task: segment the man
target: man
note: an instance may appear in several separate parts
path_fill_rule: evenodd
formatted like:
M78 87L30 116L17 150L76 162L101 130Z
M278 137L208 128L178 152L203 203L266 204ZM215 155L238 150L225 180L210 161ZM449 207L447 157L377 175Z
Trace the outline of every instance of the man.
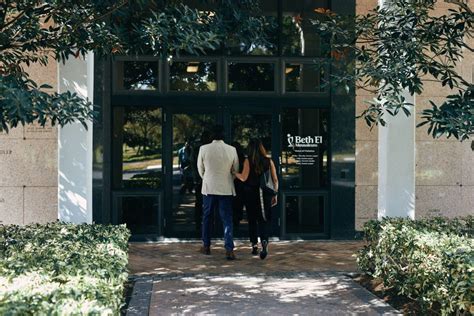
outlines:
M180 190L180 194L184 194L187 188L189 193L191 193L194 185L192 177L191 158L192 152L192 148L188 140L187 140L182 148L178 150L178 163L180 168L181 176L181 180L182 184Z
M198 170L199 174L202 179L203 209L202 237L203 245L200 251L207 255L210 255L211 215L213 209L218 208L224 229L224 237L227 260L235 260L233 237L233 229L232 204L233 198L236 194L234 184L234 173L238 172L239 164L237 153L235 148L224 143L224 128L220 125L216 125L213 130L212 143L200 147L198 158Z

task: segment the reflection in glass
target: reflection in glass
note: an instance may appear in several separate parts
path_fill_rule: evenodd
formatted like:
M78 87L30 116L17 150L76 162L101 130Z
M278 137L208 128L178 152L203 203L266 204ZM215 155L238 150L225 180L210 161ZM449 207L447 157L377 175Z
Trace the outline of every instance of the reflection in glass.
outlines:
M216 91L217 89L216 79L217 73L216 66L216 62L170 62L170 91Z
M270 56L278 55L278 1L272 0L258 0L260 10L254 10L257 8L253 8L251 14L261 16L263 20L262 24L251 23L243 23L235 26L237 27L231 33L239 34L240 36L239 40L231 36L226 39L226 49L228 54L233 55L250 55L255 56L259 55ZM242 39L242 34L246 34L248 29L253 29L254 32L257 27L260 33L262 33L261 40L257 43Z
M315 19L319 16L313 11L318 8L328 8L328 0L294 0L292 1L283 1L282 36L282 54L288 56L320 56L320 39L316 27L312 24L311 19Z
M320 233L324 233L324 197L320 196L286 196L285 201L286 233L292 234L297 233L307 233L311 234Z
M202 133L209 130L215 122L215 115L209 114L173 114L172 119L173 134L172 137L173 160L172 187L172 214L171 223L173 232L178 235L185 237L200 237L202 210L201 179L197 170L197 157L201 144L210 142L209 137Z
M274 91L274 87L275 65L272 63L241 63L231 62L228 66L228 85L229 91Z
M173 6L181 4L185 5L193 10L197 10L201 14L207 15L210 17L216 16L217 11L222 4L222 1L196 0L161 0L157 1L152 1L154 7L155 5L162 6ZM211 56L214 55L221 55L222 51L218 44L217 47L209 48L205 48L202 50L197 51L193 49L193 52L188 49L182 48L177 51L177 55L182 56L188 56L193 57L199 55ZM191 47L195 47L192 44Z
M226 42L226 46L228 47L228 53L232 55L240 55L263 56L270 56L277 55L278 51L278 20L277 16L265 16L264 31L266 35L265 40L259 43L249 42L239 42L233 38L228 38Z
M136 107L126 108L121 107L114 109L114 153L117 158L114 167L114 173L115 177L114 186L117 188L148 188L157 189L161 187L162 169L162 111L158 108L147 108L141 109Z
M239 143L245 151L251 138L259 138L262 142L266 149L269 154L271 153L271 133L272 129L271 124L271 114L236 114L231 116L232 132L232 136L233 142Z
M324 68L317 64L288 63L285 66L285 92L325 92L324 79Z
M282 111L282 132L283 138L281 159L282 181L283 187L287 188L310 189L324 188L328 186L328 146L329 142L328 135L328 111L323 109L284 108Z
M118 198L118 205L119 224L126 224L129 229L131 229L132 234L157 233L159 224L158 220L159 200L157 196L123 196Z
M122 61L116 63L115 69L117 78L118 90L158 90L158 62L140 61Z

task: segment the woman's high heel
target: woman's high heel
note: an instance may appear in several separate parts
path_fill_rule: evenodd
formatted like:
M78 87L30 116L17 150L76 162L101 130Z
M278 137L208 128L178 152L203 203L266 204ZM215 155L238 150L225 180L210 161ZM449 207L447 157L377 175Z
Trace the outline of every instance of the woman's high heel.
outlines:
M262 260L266 258L268 254L268 241L262 241L262 249L260 253L260 257Z

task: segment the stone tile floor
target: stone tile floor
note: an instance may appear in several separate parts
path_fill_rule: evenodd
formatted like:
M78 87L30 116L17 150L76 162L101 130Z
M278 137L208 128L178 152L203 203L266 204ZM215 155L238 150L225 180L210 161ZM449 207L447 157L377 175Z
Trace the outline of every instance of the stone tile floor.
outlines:
M200 242L130 243L129 268L135 280L135 284L127 315L301 315L394 315L398 312L357 284L346 275L357 271L354 254L364 243L357 241L280 241L271 243L269 256L264 260L250 255L250 246L245 242L236 242L236 250L237 260L228 262L225 258L222 242L218 242L212 249L212 256L205 256L199 253Z

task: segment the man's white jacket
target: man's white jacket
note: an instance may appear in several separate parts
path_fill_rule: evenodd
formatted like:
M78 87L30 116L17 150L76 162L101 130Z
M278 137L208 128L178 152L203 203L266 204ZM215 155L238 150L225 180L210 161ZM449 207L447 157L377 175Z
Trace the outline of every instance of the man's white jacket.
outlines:
M234 184L234 173L238 172L239 164L237 153L235 147L226 144L221 140L214 140L212 143L201 146L199 151L197 164L199 174L203 180L201 193L204 195L236 195Z

